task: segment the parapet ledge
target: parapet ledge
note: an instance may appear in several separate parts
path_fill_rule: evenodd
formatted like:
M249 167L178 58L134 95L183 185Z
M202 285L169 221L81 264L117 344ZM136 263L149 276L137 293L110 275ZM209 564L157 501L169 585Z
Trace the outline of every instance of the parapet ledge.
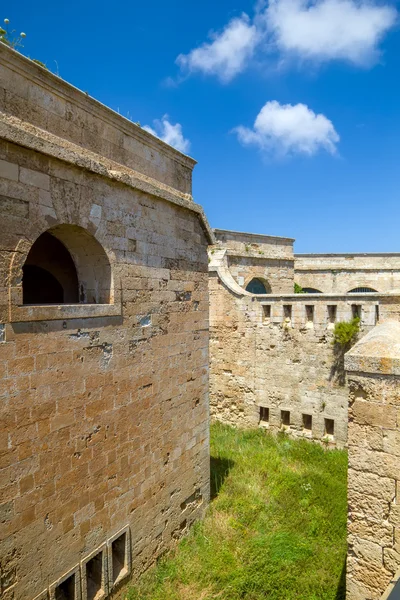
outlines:
M20 119L0 112L0 138L7 141L47 155L69 164L126 185L130 187L163 199L168 202L178 205L198 214L201 223L209 243L214 244L215 238L202 207L194 202L191 194L186 194L152 178L67 140Z
M400 376L400 322L396 321L388 321L378 325L357 343L345 356L345 369L350 372L358 372Z

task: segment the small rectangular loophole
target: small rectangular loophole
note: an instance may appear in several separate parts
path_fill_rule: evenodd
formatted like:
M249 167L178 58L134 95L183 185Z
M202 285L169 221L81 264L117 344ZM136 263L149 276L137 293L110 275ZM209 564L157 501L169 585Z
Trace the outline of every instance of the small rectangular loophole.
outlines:
M76 594L76 575L74 572L73 574L57 585L54 591L54 600L78 600Z
M375 324L379 323L380 316L379 311L379 305L376 305L375 308Z
M259 407L260 411L260 422L263 423L269 423L269 408L261 406Z
M283 305L283 315L285 319L291 319L292 317L292 305Z
M307 414L303 414L302 417L303 425L303 429L309 431L313 430L312 429L312 415Z
M271 305L263 305L263 322L269 322L271 318Z
M284 410L282 410L281 413L281 421L282 425L286 426L290 426L290 411Z
M362 306L357 304L353 304L351 307L352 311L352 317L361 319L362 310Z
M305 306L306 314L306 319L308 324L313 324L314 322L314 306L312 305L307 305Z
M334 420L332 419L325 418L325 434L328 435L333 436L334 434Z
M87 600L97 600L104 597L105 592L104 587L103 558L103 552L99 552L86 563L86 596Z
M330 324L334 324L336 322L337 314L337 306L335 305L328 305L327 310L328 308L328 319Z
M112 542L111 550L112 560L112 581L113 585L120 580L126 575L128 571L127 562L127 536L126 532Z

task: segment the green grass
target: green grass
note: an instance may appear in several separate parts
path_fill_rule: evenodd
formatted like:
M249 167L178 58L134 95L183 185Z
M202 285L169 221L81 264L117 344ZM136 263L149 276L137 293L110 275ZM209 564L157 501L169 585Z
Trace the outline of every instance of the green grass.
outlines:
M293 440L282 435L274 437L261 430L239 431L216 423L211 429L211 471L213 499L203 522L197 523L177 547L144 575L136 586L128 591L129 600L334 600L344 600L343 568L346 554L346 498L347 454L343 451L327 451L315 444L301 440Z

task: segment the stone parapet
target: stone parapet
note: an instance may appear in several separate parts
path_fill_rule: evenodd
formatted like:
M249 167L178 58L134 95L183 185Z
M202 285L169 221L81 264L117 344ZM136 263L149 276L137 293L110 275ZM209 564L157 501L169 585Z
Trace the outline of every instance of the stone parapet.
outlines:
M379 600L400 566L400 520L399 516L400 456L400 432L399 428L400 402L400 322L389 321L374 328L347 353L345 360L350 392L348 437L349 459L348 486L348 540L349 550L347 562L347 600Z

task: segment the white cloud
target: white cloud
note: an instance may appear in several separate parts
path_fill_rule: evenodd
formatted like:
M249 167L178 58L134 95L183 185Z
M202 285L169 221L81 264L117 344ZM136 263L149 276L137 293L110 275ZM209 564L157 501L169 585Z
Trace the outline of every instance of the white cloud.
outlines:
M162 119L154 121L154 128L146 125L142 128L183 153L188 153L190 149L190 141L184 138L181 124L177 123L172 125L168 119L168 115L164 115Z
M255 145L264 151L282 156L299 153L308 155L312 155L321 150L325 150L332 154L336 153L336 145L340 139L331 121L322 114L316 114L304 104L290 105L291 104L282 105L275 101L270 101L265 104L258 115L252 129L241 126L234 129L241 143L245 145Z
M333 60L346 60L358 66L372 65L380 57L379 45L385 34L395 25L398 14L394 7L374 0L256 0L255 17L251 20L245 13L240 17L232 19L220 33L214 34L211 42L205 43L186 54L181 54L175 59L182 72L190 74L197 71L210 75L215 75L223 82L228 82L247 68L257 49L260 58L261 54L274 59L291 56L295 56L303 60L318 62Z
M213 41L209 43L205 43L201 46L192 50L187 55L181 54L177 57L176 61L183 71L190 73L196 71L200 71L206 74L213 74L220 78L221 81L228 82L246 68L248 60L251 58L258 41L258 32L255 25L251 25L249 17L244 14L241 17L232 19L227 25L221 33L213 35Z
M278 50L285 54L297 54L300 58L321 61L339 59L349 61L357 65L368 65L375 62L379 55L378 45L385 34L395 23L397 16L396 10L391 6L356 0L322 0L315 2L308 0L271 0L264 13L266 32L270 34Z

